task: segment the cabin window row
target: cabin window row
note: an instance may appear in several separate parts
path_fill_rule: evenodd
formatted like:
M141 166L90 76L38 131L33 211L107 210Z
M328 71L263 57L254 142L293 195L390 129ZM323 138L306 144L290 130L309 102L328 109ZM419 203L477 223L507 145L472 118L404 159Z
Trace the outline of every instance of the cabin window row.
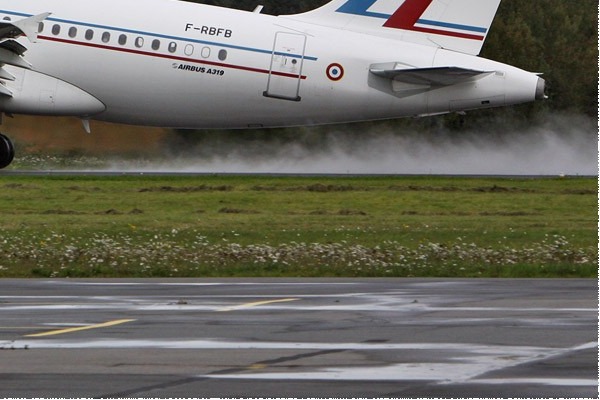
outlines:
M134 46L137 48L143 48L146 43L146 39L141 36L137 36L133 41ZM149 42L151 50L157 51L161 49L162 43L160 39L154 39ZM117 43L122 46L126 46L129 41L129 36L125 34L121 34L117 36ZM93 40L97 32L91 28L84 31L84 38L89 41ZM112 35L109 31L103 31L99 39L104 43L108 43L111 41ZM178 42L171 41L166 45L167 49L170 53L176 53L178 49ZM51 33L55 36L61 35L62 27L60 24L53 24L51 27ZM184 48L184 54L187 56L192 56L195 51L195 46L191 44L187 44ZM79 31L77 27L70 27L67 32L68 37L75 38L78 36ZM201 56L204 58L209 58L211 54L211 48L207 47L203 47L201 50ZM219 60L224 61L227 59L228 54L227 50L223 49L219 51L218 56ZM45 28L45 23L39 23L39 33L43 32Z

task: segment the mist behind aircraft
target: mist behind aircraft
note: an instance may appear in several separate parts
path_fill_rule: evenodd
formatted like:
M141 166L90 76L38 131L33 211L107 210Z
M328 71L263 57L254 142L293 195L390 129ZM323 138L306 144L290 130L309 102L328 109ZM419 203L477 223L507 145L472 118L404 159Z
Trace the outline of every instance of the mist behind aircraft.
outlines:
M421 132L404 132L400 134L384 131L376 125L371 132L349 134L342 132L340 127L332 127L318 148L306 145L302 140L285 143L254 141L228 142L224 144L214 143L204 143L195 149L187 148L185 152L171 152L164 160L136 161L117 161L111 165L110 170L117 171L225 173L350 174L435 174L470 175L598 175L598 124L585 116L566 116L554 115L538 125L529 128L492 134L475 130L457 133L446 131L425 134Z

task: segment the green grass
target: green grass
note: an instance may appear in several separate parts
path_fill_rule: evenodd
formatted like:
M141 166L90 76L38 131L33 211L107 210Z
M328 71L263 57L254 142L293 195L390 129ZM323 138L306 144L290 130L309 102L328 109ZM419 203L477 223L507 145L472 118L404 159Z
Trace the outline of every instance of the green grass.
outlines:
M597 180L589 178L523 179L423 177L340 177L180 176L170 177L148 176L77 177L63 176L37 177L0 176L0 277L58 276L84 277L175 276L507 276L524 277L551 276L597 276L598 210Z

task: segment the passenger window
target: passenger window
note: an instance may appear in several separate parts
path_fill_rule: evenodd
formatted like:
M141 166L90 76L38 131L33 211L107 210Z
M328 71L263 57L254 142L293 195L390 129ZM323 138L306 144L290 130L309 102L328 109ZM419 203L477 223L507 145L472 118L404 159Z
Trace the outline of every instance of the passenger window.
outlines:
M107 43L110 41L110 36L111 36L109 32L104 32L101 38L102 42Z
M44 23L42 22L40 22L38 26L38 33L39 33L43 32L44 28Z
M144 39L141 37L137 37L135 41L135 46L139 48L143 47L144 43Z
M11 18L8 16L6 16L2 19L6 21L11 21Z
M225 49L219 51L218 56L219 60L224 61L226 60L228 55L227 50L223 50Z
M85 34L85 39L88 40L92 40L94 36L94 31L90 29L88 29Z
M177 43L173 42L170 42L168 47L168 51L171 53L175 53L177 49Z
M190 44L186 45L184 52L187 56L189 56L193 55L194 51L194 46Z
M57 24L54 24L52 28L52 34L57 35L59 35L61 30L61 26Z
M209 58L211 54L211 49L208 47L203 47L201 52L201 56L204 58Z
M68 32L69 37L74 38L76 37L77 33L77 28L75 27L71 27Z
M151 48L154 50L159 50L160 46L160 40L156 39L152 41Z
M118 39L118 43L121 45L126 45L127 41L127 36L125 34L121 34Z

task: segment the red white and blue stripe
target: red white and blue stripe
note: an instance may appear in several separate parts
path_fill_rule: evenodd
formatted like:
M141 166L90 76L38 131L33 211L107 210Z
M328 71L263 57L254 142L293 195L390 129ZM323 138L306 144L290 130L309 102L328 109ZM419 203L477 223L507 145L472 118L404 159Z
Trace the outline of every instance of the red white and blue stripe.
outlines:
M405 0L401 6L392 14L388 14L370 11L373 6L378 0L347 0L336 12L363 16L382 19L386 20L383 26L388 28L392 28L453 37L482 41L484 40L488 30L487 28L421 18L434 0Z

